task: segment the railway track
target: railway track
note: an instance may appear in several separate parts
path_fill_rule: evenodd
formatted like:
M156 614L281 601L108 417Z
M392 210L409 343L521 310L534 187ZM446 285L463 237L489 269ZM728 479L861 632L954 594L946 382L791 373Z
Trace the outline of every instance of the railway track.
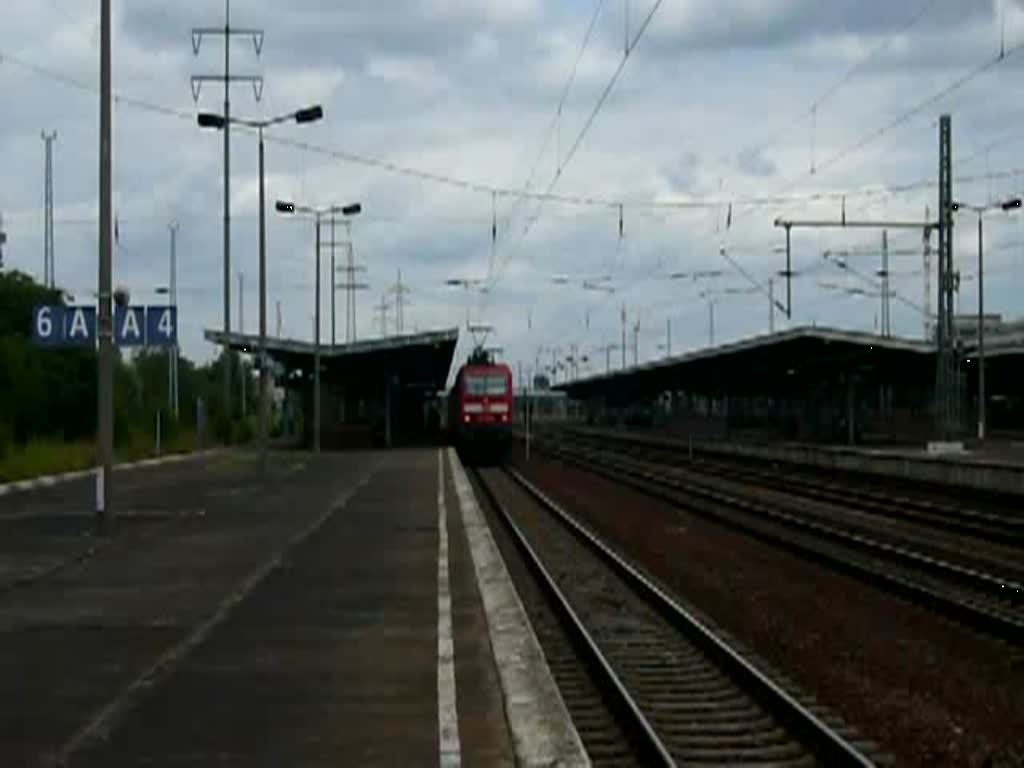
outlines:
M823 502L855 506L859 511L888 520L900 520L945 531L966 534L985 541L1019 545L1024 544L1024 513L980 501L972 493L965 502L954 504L929 494L908 493L903 482L894 482L883 477L846 476L846 482L836 480L835 473L826 473L817 468L798 469L767 461L717 457L714 452L698 449L692 457L686 444L668 439L570 429L565 431L573 440L606 446L613 443L664 463L678 463L685 456L690 464L703 473L737 480Z
M595 443L589 437L580 442L570 441L566 445L571 451L577 444L599 452L612 450L623 457L663 467L674 473L687 475L695 482L729 493L753 497L777 511L784 520L797 515L797 522L816 522L829 535L840 529L855 543L886 547L892 556L911 562L917 560L930 567L935 560L975 574L990 573L999 580L991 585L997 597L1007 597L1003 584L1024 585L1023 543L1008 544L994 541L989 537L937 527L928 521L912 519L913 507L906 507L900 498L866 505L858 488L852 486L844 493L842 484L836 484L834 491L820 494L811 482L792 483L784 476L767 476L763 473L747 471L742 463L713 462L680 460L677 452L658 446L630 443Z
M758 668L744 652L679 603L515 472L486 470L477 474L477 484L494 513L502 520L532 576L540 582L587 667L633 751L633 760L642 764L677 765L869 766L874 746L855 741L855 735L824 710ZM575 720L584 744L608 742L608 718ZM582 705L573 699L583 689L576 687L563 692L571 713Z
M740 485L733 481L726 483L683 468L652 464L609 450L549 443L543 446L551 455L673 504L872 583L926 605L969 626L1018 645L1024 645L1024 585L995 573L955 563L845 527L842 521L792 511L784 505L767 503L757 492L739 490Z

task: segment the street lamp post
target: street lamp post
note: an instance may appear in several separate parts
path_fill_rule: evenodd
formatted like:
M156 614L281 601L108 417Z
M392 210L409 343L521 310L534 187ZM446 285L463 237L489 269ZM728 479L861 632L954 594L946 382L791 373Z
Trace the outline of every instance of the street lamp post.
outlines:
M962 209L969 210L977 214L978 219L978 292L977 332L978 336L978 411L977 438L982 442L986 436L985 348L984 327L984 285L983 262L983 219L985 212L992 210L1001 210L1005 212L1021 208L1023 201L1019 198L1012 198L1004 201L981 206L958 202L953 203L952 207L954 211Z
M320 357L320 293L321 271L320 247L321 243L321 224L324 217L340 214L346 217L358 215L362 209L360 202L341 206L332 206L320 209L307 206L298 206L291 202L277 200L276 211L286 214L302 213L313 216L315 224L316 252L314 341L314 453L320 453L321 434Z
M265 162L264 129L279 123L293 120L299 124L314 122L323 118L323 109L319 104L269 119L263 120L247 120L208 113L200 113L197 120L201 127L223 129L229 123L257 129L258 134L259 178L259 349L260 371L259 437L261 457L265 467L269 437L269 402L268 371L266 351L266 227L265 204Z
M176 373L175 369L176 363L175 356L176 346L168 349L168 414L177 421L178 411L176 389ZM168 296L171 306L175 306L174 264L172 256L171 281L168 286L157 286L154 290L155 294L161 296Z
M112 167L113 157L112 134L112 61L111 8L110 0L100 0L100 80L99 161L99 206L100 214L98 239L99 243L98 286L98 361L97 384L98 458L96 500L96 525L101 534L108 533L113 512L111 508L112 486L114 422L113 416L114 396L113 392L114 372L112 298Z

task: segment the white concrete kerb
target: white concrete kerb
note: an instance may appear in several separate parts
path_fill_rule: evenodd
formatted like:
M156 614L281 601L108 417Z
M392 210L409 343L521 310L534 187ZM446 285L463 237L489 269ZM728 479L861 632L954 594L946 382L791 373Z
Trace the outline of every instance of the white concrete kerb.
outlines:
M492 647L501 684L517 765L533 768L552 766L581 767L591 764L545 659L544 655L488 526L480 510L471 486L455 451L450 448L448 454L464 526L484 607Z

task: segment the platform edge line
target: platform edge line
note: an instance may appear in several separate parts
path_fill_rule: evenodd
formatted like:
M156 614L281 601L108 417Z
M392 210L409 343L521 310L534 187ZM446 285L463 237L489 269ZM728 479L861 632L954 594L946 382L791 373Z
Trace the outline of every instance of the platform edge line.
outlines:
M454 449L449 446L447 454L485 615L501 687L517 765L532 767L546 766L589 767L591 763L559 690L505 563L480 508L471 485Z
M461 764L461 747L457 703L457 692L454 659L455 652L453 632L452 605L450 581L449 546L447 527L448 518L445 494L444 453L438 448L438 491L437 495L439 536L438 551L438 588L437 592L438 614L438 724L440 765L449 768L458 768Z

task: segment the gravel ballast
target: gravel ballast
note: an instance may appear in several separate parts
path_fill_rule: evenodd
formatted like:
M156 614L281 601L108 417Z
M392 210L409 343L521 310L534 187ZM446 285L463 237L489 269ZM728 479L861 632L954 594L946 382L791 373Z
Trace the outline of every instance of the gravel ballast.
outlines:
M981 766L988 757L994 766L1024 766L1024 651L987 638L868 585L749 538L594 475L563 464L535 457L523 472L566 508L642 563L653 574L809 692L896 757L899 766Z

